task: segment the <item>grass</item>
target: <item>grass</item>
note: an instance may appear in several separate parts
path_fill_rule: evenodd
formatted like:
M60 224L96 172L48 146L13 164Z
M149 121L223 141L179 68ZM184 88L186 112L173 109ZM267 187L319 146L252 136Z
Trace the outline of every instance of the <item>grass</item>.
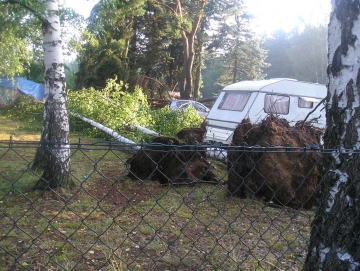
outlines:
M85 149L76 148L72 149L72 175L77 187L69 191L59 189L43 192L30 190L42 173L30 171L29 166L34 156L36 144L31 148L14 147L10 149L6 143L0 145L0 270L35 270L39 269L54 270L239 270L300 270L305 259L310 232L310 223L314 215L312 211L299 211L287 208L277 209L268 207L256 199L243 199L228 197L226 187L226 166L218 162L210 161L214 166L214 171L224 182L217 185L163 186L155 182L144 182L132 179L127 174L126 161L130 154L127 149L113 149L103 144L92 144L99 139L83 138ZM17 127L26 127L21 123L0 116L0 138L6 141L12 134L15 140L39 140L39 132L29 132Z

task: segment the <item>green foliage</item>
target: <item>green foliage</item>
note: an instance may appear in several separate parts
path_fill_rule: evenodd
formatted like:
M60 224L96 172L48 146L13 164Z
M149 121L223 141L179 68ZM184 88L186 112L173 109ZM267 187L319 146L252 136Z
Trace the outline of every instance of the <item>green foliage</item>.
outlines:
M273 35L267 38L264 43L264 48L268 51L268 55L266 61L270 63L270 67L265 68L264 72L267 74L267 78L279 78L283 77L288 78L292 78L303 81L318 83L327 83L327 75L326 71L327 65L327 26L324 24L316 26L305 25L303 29L293 29L291 32L287 33L282 30L278 30L271 34Z
M29 131L27 132L41 131L41 129L43 118L43 102L40 102L34 98L30 96L24 95L19 95L14 104L3 108L1 108L1 114L6 115L10 119L22 122L24 124L20 127L20 130Z
M89 18L87 29L83 34L81 44L72 40L72 46L76 48L83 47L80 51L79 58L80 63L77 81L77 89L93 87L104 88L106 84L106 80L115 76L127 84L131 75L136 74L136 68L132 69L131 65L137 61L129 59L129 52L131 47L137 50L136 36L137 18L141 18L144 14L147 5L145 0L122 1L114 0L100 0L94 7ZM134 84L130 89L134 89Z
M327 71L326 73L327 65L327 40L328 30L326 24L317 26L306 25L302 31L296 30L291 31L290 46L286 51L295 74L295 78L302 81L326 84L327 82Z
M96 39L92 38L86 46L87 50L82 53L82 57L80 61L79 70L77 73L77 88L87 88L91 87L102 88L106 87L106 80L115 76L119 77L123 82L127 82L130 74L129 67L126 61L122 60L121 54L124 49L123 42L113 39L101 45L99 43Z
M122 82L118 83L116 78L114 79L109 79L105 89L101 91L97 91L93 88L86 90L69 92L69 107L71 111L73 111L113 129L123 125L144 125L149 121L148 119L150 108L147 103L146 97L143 93L141 89L138 88L132 93L122 91L123 86Z
M251 29L250 24L251 15L246 10L243 1L239 0L235 1L224 1L217 6L218 12L223 12L216 15L216 19L218 24L218 30L211 38L211 42L208 47L209 51L213 50L213 54L217 60L212 62L223 65L221 69L222 73L218 78L216 83L222 86L239 81L246 80L262 79L264 75L262 71L267 65L265 62L266 53L260 46L260 42Z
M78 118L71 115L70 116L70 131L71 135L76 136L83 137L98 138L105 139L109 137L106 133L99 129L85 122Z
M213 56L209 55L204 56L206 57L205 64L206 68L202 70L203 86L201 90L202 93L204 98L212 97L217 94L222 89L221 85L217 84L218 78L225 72L224 68L220 59L216 58L212 58L212 57Z
M174 110L176 111L171 110L169 106L156 110L152 111L152 123L149 128L164 135L175 136L181 129L186 128L199 127L204 120L204 118L198 115L193 109L189 107L184 110Z
M0 75L5 75L10 77L17 76L21 76L36 82L44 82L44 62L43 47L42 18L44 11L41 5L43 1L33 0L20 1L0 0ZM62 37L64 51L70 54L67 40L69 36L74 36L74 28L78 28L81 22L81 16L77 15L72 9L61 9L59 11L61 19Z
M289 57L286 52L290 47L290 43L288 34L282 30L278 30L271 34L273 35L267 38L264 42L263 46L268 52L266 62L270 63L269 67L265 68L264 72L268 75L265 77L269 79L274 78L295 78L295 74L291 65Z
M25 14L17 6L9 4L4 4L0 3L0 66L0 75L5 75L12 77L23 73L26 69L26 65L28 65L31 57L31 53L29 49L29 43L25 34L26 32L22 29L21 20L23 20L25 26L29 19L25 18Z
M149 141L151 137L130 129L131 126L138 125L148 128L164 135L173 136L183 128L195 127L199 127L203 119L192 109L181 110L173 111L168 107L152 111L147 101L147 96L143 93L142 89L137 86L133 92L125 92L122 90L125 86L115 78L107 81L106 88L101 91L93 89L84 89L80 91L70 91L68 95L69 99L69 107L70 111L78 113L83 116L101 124L116 131L123 136L139 143L142 139ZM88 135L106 137L104 133L93 127L82 123L72 117L71 125L79 126L71 128L77 131L81 130Z
M75 59L69 63L65 63L65 69L66 85L67 89L75 89L76 85L75 80L76 82L76 73L78 69L78 65Z
M155 1L135 0L131 1L107 0L100 0L94 7L91 13L88 26L80 43L72 39L72 46L80 50L79 59L79 71L77 75L77 89L93 87L98 88L104 88L107 79L116 76L126 84L128 84L131 91L138 85L142 87L144 92L152 98L164 98L169 90L180 90L184 96L192 93L194 98L202 96L197 93L201 84L201 70L204 66L202 49L207 45L217 49L217 56L222 66L220 80L222 85L230 83L235 80L263 78L262 69L266 66L264 62L265 52L259 47L259 43L248 23L249 15L242 0L208 1L180 1L180 5L170 0ZM184 46L182 36L192 39L195 32L194 46ZM184 55L185 48L195 51ZM192 28L200 23L196 30ZM187 55L196 57L187 59ZM188 77L184 83L184 74ZM201 18L199 23L197 17Z
M91 89L79 91L69 91L68 96L69 111L80 114L118 132L119 134L136 142L150 142L152 136L143 134L142 132L131 129L131 126L139 125L155 131L161 134L169 136L175 136L182 128L199 127L203 120L193 109L180 110L172 111L168 106L157 110L151 110L146 97L141 88L137 87L133 93L121 91L124 87L122 82L118 83L116 78L108 80L106 88L102 91ZM44 103L38 101L30 96L24 95L20 95L14 104L8 107L0 108L0 113L10 119L22 121L23 125L20 129L26 131L32 132L41 130L43 119L43 109ZM73 135L94 137L101 138L109 138L109 135L97 128L73 116L70 116L70 128Z

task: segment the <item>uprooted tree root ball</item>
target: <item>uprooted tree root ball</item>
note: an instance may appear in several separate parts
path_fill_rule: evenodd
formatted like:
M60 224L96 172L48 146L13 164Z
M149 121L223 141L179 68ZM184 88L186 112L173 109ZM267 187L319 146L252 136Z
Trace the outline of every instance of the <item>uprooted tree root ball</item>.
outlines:
M161 136L154 138L151 145L145 147L133 155L126 163L130 165L129 172L130 176L143 180L156 180L163 184L190 184L198 182L207 182L216 183L217 181L214 174L211 170L211 166L206 159L206 153L199 148L195 148L196 144L202 143L204 133L202 129L196 128L189 128L181 130L177 135L177 138Z
M321 130L311 126L303 126L299 124L294 127L290 126L287 120L278 118L274 116L270 116L258 124L253 125L247 120L243 120L235 130L233 140L231 146L244 146L242 147L234 147L233 151L228 151L228 170L229 174L228 179L228 185L229 193L238 197L255 196L260 198L266 201L295 208L311 208L316 201L317 188L322 162L322 158L319 149L312 150L311 147L315 148L320 145ZM300 149L295 149L295 153L291 151L286 152L283 148L279 148L276 152L274 146L303 147L307 147L305 152ZM249 148L245 146L251 146L268 147L267 151L257 151L256 148Z

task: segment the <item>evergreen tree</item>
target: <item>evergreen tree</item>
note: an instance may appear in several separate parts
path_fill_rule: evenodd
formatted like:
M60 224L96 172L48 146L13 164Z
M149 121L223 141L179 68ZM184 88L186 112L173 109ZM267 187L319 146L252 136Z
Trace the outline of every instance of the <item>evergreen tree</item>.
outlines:
M290 60L289 56L286 51L290 49L290 42L289 35L285 31L281 30L277 30L268 38L264 41L263 47L267 52L266 62L269 63L269 67L264 68L264 72L266 75L265 79L278 78L295 78L295 74L292 66Z
M287 54L294 72L294 78L303 81L326 84L327 80L327 75L326 71L327 65L327 25L322 25L316 26L306 25L304 29L300 31L298 30L293 30L290 40L290 46L286 51Z
M112 78L116 75L122 82L127 82L131 73L134 62L129 61L129 52L137 46L136 35L136 27L139 16L143 16L145 12L145 0L128 1L124 0L100 0L94 7L89 18L87 30L83 34L84 45L85 49L80 53L79 60L79 71L77 74L77 88L90 87L104 88L106 84L106 79Z
M303 81L326 84L327 80L326 68L327 64L327 27L323 25L314 26L310 25L304 25L287 33L282 30L277 30L269 37L265 41L263 46L267 52L267 56L266 61L271 65L264 69L267 79L274 78L292 78Z
M264 60L266 55L264 50L260 48L259 40L254 34L250 27L250 22L251 16L246 10L246 8L242 0L238 0L236 1L222 1L217 8L218 11L214 17L215 22L218 26L217 32L212 36L212 41L208 47L208 49L215 49L219 58L223 64L224 68L224 73L219 77L218 82L221 85L225 85L243 80L263 79L262 69L267 66Z

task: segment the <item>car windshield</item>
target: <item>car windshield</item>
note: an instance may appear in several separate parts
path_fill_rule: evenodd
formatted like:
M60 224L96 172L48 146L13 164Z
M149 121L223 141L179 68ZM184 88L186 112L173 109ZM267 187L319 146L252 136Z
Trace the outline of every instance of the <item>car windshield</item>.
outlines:
M178 102L177 102L176 106L180 108L185 109L192 104L190 103L192 102L186 101L180 101Z
M194 106L196 110L203 112L207 112L208 110L205 106L197 102L193 104L195 105Z
M174 101L170 102L172 110L178 109L183 110L188 109L186 108L191 108L197 111L201 116L205 116L210 111L207 107L200 103L195 101L189 100L176 100L178 101Z

